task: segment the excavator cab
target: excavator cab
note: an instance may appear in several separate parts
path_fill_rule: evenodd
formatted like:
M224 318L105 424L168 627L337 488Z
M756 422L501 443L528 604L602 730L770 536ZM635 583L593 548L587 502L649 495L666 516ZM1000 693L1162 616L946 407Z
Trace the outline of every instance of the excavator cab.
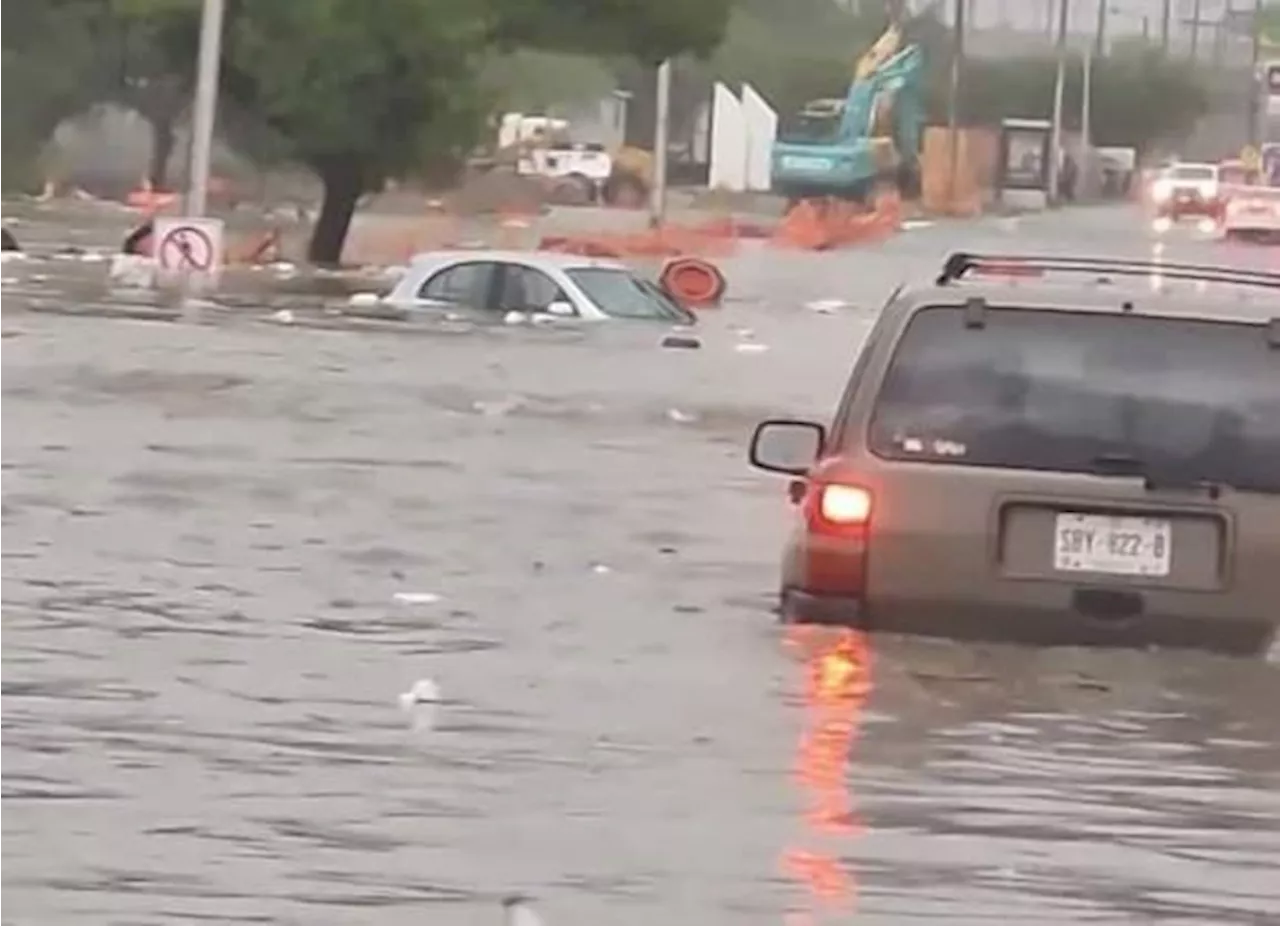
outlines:
M918 45L904 45L900 28L893 24L854 65L854 75L844 100L813 100L784 129L772 152L772 177L774 190L793 199L836 197L862 200L880 180L903 186L903 179L915 175L923 116L921 81L923 57Z

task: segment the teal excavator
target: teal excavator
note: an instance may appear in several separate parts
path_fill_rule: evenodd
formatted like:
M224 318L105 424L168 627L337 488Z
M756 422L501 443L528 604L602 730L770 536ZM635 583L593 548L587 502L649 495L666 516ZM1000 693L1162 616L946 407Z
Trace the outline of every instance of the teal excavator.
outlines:
M798 116L794 130L785 134L773 145L771 167L773 191L792 200L833 197L862 201L879 184L888 183L912 193L918 183L920 142L924 119L922 83L923 53L915 44L904 46L901 28L894 23L856 63L846 98L817 100L808 103Z

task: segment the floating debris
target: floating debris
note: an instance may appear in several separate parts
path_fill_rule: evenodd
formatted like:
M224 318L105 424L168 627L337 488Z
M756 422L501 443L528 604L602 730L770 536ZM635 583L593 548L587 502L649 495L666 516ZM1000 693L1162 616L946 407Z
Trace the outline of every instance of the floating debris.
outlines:
M437 594L429 592L397 592L392 595L394 600L400 603L412 605L431 604L436 603L442 600L441 596Z

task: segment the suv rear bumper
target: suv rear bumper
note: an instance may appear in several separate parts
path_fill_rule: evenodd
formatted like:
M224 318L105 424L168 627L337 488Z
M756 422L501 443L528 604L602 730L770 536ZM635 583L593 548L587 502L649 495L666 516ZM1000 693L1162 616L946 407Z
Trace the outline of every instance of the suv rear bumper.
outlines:
M780 618L785 623L861 626L863 622L864 606L862 598L815 594L797 589L783 589L780 598Z
M971 609L961 606L944 610L932 607L869 608L861 598L813 594L799 589L785 589L780 599L780 619L785 623L833 625L863 628L870 631L974 641L1029 644L1040 646L1074 646L1124 648L1161 647L1205 650L1240 655L1254 655L1265 651L1278 631L1273 623L1218 618L1148 614L1120 620L1099 620L1071 610L989 608Z

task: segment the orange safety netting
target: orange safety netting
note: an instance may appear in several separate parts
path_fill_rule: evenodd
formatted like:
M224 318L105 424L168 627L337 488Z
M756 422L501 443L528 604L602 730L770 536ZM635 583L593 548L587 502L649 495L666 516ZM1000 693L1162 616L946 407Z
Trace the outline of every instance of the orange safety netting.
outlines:
M736 247L735 239L717 234L709 234L702 228L666 225L640 233L598 233L586 235L559 235L542 237L538 249L608 258L641 257L675 257L693 254L714 255L730 255Z
M774 233L773 242L778 245L808 250L827 250L854 244L868 243L882 240L894 234L901 227L902 207L900 196L892 190L877 195L870 211L856 204L834 200L803 200L788 212Z

